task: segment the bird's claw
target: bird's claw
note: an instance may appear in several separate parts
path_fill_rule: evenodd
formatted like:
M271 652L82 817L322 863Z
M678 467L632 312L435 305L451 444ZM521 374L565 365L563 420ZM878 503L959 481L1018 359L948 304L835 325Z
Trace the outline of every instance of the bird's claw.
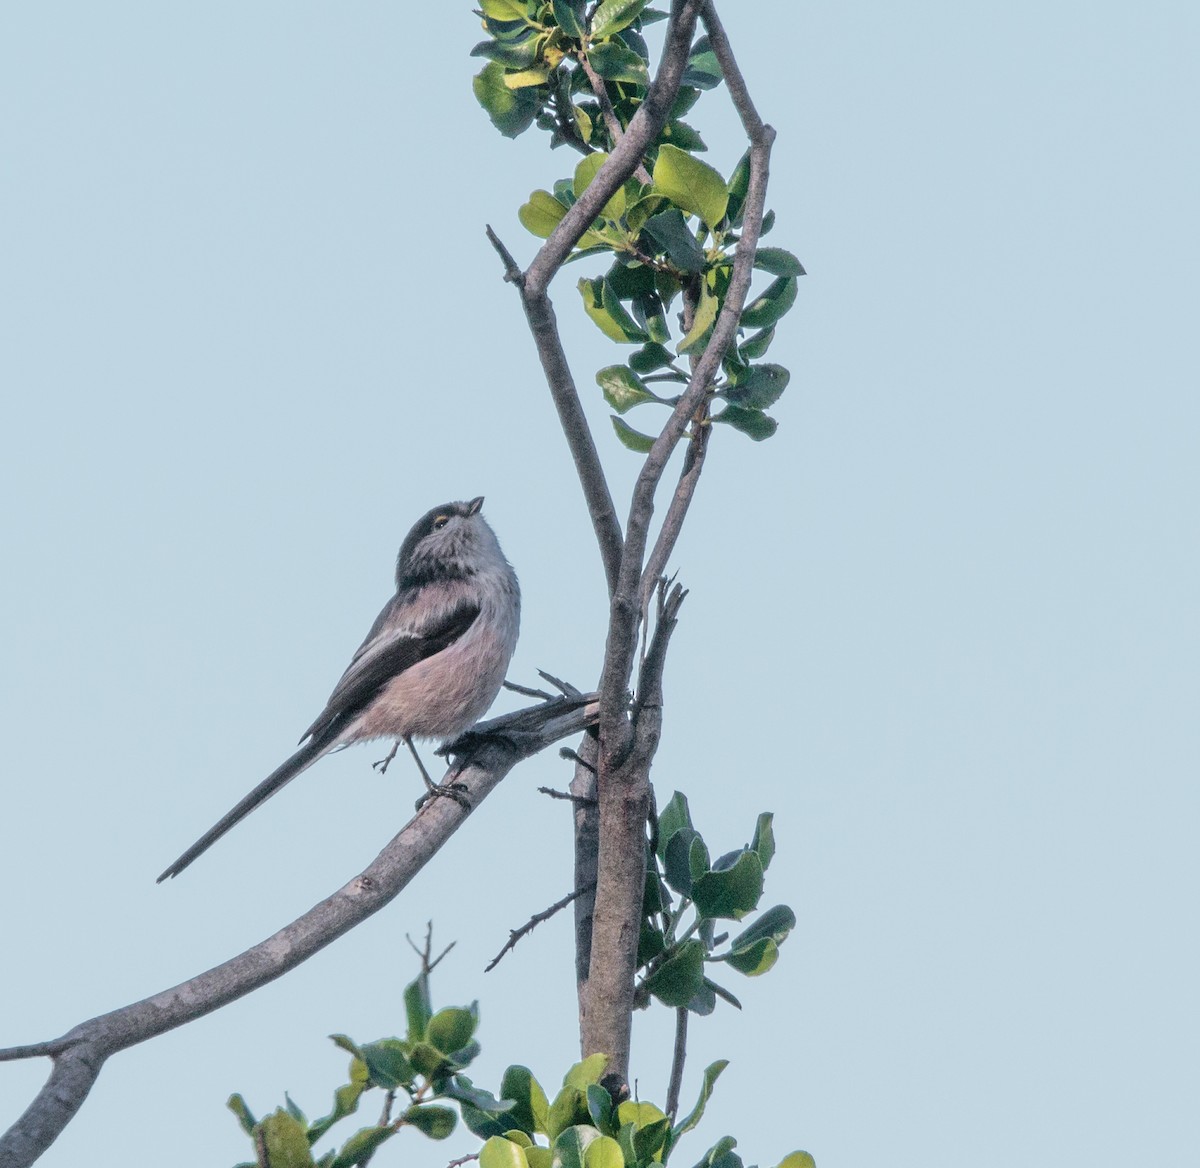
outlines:
M447 797L452 799L467 811L473 810L467 794L468 788L465 783L455 782L439 784L430 782L426 792L419 797L415 805L415 810L420 811L429 800L440 797Z

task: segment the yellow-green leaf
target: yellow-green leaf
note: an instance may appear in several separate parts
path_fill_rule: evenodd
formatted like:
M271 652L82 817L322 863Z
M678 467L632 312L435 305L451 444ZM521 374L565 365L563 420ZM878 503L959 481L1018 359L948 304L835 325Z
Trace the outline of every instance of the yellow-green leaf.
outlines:
M538 189L532 192L527 203L523 204L518 211L518 217L523 226L533 234L541 238L548 238L566 213L567 208L547 191Z
M727 208L728 196L725 180L714 168L676 147L664 143L660 148L653 175L655 191L664 195L683 211L697 215L711 230L724 216Z

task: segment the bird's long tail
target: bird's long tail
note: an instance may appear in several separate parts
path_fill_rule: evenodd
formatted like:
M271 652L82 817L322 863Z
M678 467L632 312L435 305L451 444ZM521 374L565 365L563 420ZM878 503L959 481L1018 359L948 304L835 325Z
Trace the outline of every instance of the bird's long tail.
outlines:
M311 741L299 749L251 791L164 871L157 879L159 883L180 873L248 814L332 748L328 741Z

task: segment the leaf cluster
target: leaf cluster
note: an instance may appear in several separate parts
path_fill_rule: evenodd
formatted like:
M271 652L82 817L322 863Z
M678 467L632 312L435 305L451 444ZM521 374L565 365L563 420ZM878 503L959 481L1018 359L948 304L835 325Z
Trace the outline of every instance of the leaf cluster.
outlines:
M240 1094L233 1094L227 1104L255 1144L258 1160L238 1168L266 1164L273 1168L351 1168L368 1164L378 1148L407 1126L437 1141L449 1137L457 1125L456 1107L473 1116L504 1112L511 1105L474 1086L462 1072L481 1051L474 1037L479 1021L478 1005L431 1009L428 969L424 969L403 991L408 1026L405 1038L389 1037L360 1045L345 1035L330 1036L335 1044L352 1055L347 1083L336 1090L330 1114L311 1122L288 1095L283 1107L257 1121ZM359 1129L340 1147L315 1158L311 1149L335 1124L355 1113L365 1094L378 1088L386 1095L380 1122ZM393 1118L394 1103L401 1094L409 1100Z
M681 120L703 92L721 83L721 70L706 36L694 43L671 114L645 159L649 183L632 176L607 202L566 261L607 253L613 258L605 274L580 279L577 286L587 315L613 342L639 346L624 364L607 366L596 374L618 439L631 450L647 452L655 439L629 425L621 415L646 403L674 406L689 374L680 362L697 360L707 344L728 291L750 178L749 155L744 155L728 179L696 154L707 149L698 132ZM480 14L488 38L472 51L490 61L475 79L475 95L500 131L514 137L535 123L551 132L551 145L571 144L585 154L571 177L558 180L551 190L535 190L518 212L522 223L535 237L548 238L594 178L615 144L586 71L597 73L622 133L649 88L649 53L640 29L665 15L639 0L602 0L588 20L583 3L570 0L484 0ZM759 441L774 435L778 423L765 412L785 391L791 374L781 365L761 362L774 337L776 324L793 305L803 267L793 253L778 247L758 247L753 266L775 277L741 312L738 341L726 355L712 394L724 407L711 414L711 399L696 423L721 422ZM668 315L679 301L674 341ZM762 221L763 236L773 227L773 212Z
M788 905L773 905L732 938L716 931L721 920L741 921L757 910L764 888L764 875L775 852L772 813L759 814L750 844L711 860L708 846L693 825L686 797L677 791L657 819L656 838L650 840L638 959L641 976L637 991L637 1004L644 1007L653 997L669 1007L686 1008L699 1015L712 1014L718 997L740 1009L738 998L708 975L719 964L751 978L768 972L778 960L780 947L797 922Z

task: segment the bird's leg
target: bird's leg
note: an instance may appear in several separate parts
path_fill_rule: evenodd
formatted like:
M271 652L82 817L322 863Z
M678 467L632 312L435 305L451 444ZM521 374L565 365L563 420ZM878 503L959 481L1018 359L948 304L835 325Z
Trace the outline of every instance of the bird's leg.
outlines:
M437 784L430 777L420 757L410 736L405 736L403 740L411 753L418 767L427 788L427 793L418 800L416 805L418 810L432 797L445 796L452 798L467 810L471 810L471 805L465 793L465 786L459 783Z
M374 769L376 769L382 774L386 773L388 767L396 755L400 745L400 740L396 740L393 745L390 751L385 758L378 761L373 764Z

